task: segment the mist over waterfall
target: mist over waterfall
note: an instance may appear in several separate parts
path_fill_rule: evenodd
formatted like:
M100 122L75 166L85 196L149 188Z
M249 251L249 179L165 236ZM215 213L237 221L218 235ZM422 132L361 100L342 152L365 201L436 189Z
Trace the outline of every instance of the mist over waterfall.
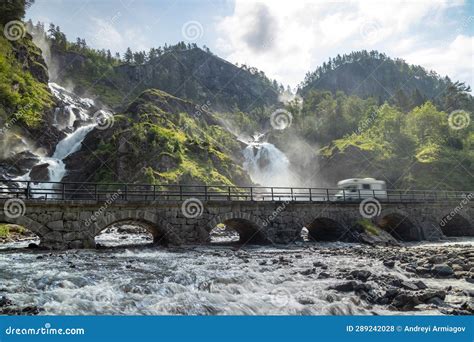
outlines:
M291 171L290 163L285 154L272 144L267 142L259 142L260 136L255 140L257 141L250 142L243 152L245 160L243 166L250 176L252 181L262 186L280 186L287 187L295 185L295 178Z

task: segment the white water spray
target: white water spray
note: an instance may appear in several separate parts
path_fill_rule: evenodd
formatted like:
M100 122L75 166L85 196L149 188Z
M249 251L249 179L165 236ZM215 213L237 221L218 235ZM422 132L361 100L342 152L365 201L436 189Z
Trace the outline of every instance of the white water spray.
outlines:
M243 166L250 176L252 181L262 186L285 187L294 186L294 177L292 174L289 161L285 154L272 144L267 142L258 142L264 136L262 134L254 136L254 141L248 143L248 145L243 152L245 160Z
M62 108L56 108L54 114L54 123L57 128L63 131L68 131L67 136L58 143L52 156L48 157L40 156L37 165L48 164L48 180L52 182L60 182L66 174L66 167L63 160L80 149L82 143L86 136L90 132L97 126L96 122L90 123L93 119L93 115L94 103L92 99L78 97L77 95L54 83L50 83L49 86L54 96L66 105ZM18 180L31 180L30 172L16 179ZM86 124L74 130L74 124L76 120ZM41 188L42 184L36 185Z

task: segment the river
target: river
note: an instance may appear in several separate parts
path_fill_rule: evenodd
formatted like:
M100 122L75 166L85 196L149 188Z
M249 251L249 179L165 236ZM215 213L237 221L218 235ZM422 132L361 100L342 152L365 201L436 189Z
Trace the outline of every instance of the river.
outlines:
M128 228L113 227L99 237L97 243L105 248L90 250L48 251L36 249L18 249L38 240L3 243L0 248L0 314L84 315L262 315L437 314L472 314L472 296L474 264L473 239L447 242L408 244L396 247L374 247L360 244L299 242L286 246L239 246L235 241L237 236L229 236L231 243L226 243L223 234L215 238L220 244L166 248L146 245L151 241L150 236L134 233ZM48 162L49 180L60 181L66 172L63 159L78 150L84 138L95 126L92 100L79 98L58 85L50 84L51 90L67 106L56 111L56 125L68 134L57 146L52 157L39 157L39 163ZM277 184L284 186L293 186L289 162L285 155L273 145L257 138L249 143L243 152L245 160L244 166L254 182L267 186ZM442 264L452 270L442 275L434 270ZM18 180L30 179L28 172ZM132 248L123 244L139 245Z
M21 249L0 251L0 295L12 303L2 309L4 313L54 315L304 315L395 314L448 314L467 304L472 305L472 284L461 277L437 278L406 272L406 255L413 255L415 260L423 260L437 255L445 257L444 250L468 257L472 265L474 239L467 239L461 242L419 243L397 247L384 248L345 243L314 243L298 242L288 246L256 246L216 245L178 247L134 246L119 246L125 243L147 243L147 237L139 234L121 235L113 230L101 237L101 243L110 247L93 250L48 251ZM384 292L398 287L402 293L422 293L442 291L446 294L445 300L422 303L414 308L395 308L391 305L375 303L366 293L383 297ZM353 291L329 288L360 278L360 271L369 271L370 277L358 283L370 287ZM421 280L429 288L422 291L404 290L402 286L395 285L395 281L412 283ZM384 256L395 255L396 262L393 268L386 267Z

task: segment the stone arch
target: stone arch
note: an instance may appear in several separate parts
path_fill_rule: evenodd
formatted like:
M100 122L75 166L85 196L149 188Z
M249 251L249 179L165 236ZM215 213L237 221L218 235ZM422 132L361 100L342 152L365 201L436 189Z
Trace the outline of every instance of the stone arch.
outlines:
M398 240L403 241L418 241L422 240L421 232L418 226L411 220L409 215L405 212L397 209L388 210L382 211L380 215L376 219L376 225L389 233Z
M265 229L267 225L263 220L251 214L239 212L228 212L228 213L216 215L209 222L206 228L206 232L209 236L210 231L218 224L222 223L232 228L239 233L240 238L239 243L246 243L261 244L269 242Z
M305 225L305 227L308 231L308 239L315 241L343 241L347 239L350 232L350 230L346 228L344 224L333 218L328 217L324 216L319 216L314 219L310 223Z
M467 216L460 212L451 212L446 215L443 215L438 221L439 226L445 236L450 237L474 236L474 227L470 220Z
M22 226L29 230L35 234L39 237L41 242L42 242L51 230L45 226L34 220L33 220L26 216L20 216L16 218L9 217L0 212L0 222Z
M91 236L94 237L107 228L115 224L124 223L135 223L146 229L153 237L153 243L166 245L169 243L179 244L182 242L178 240L178 235L173 230L172 226L157 214L151 212L134 210L132 211L125 210L123 211L111 212L101 216L95 223L91 225Z

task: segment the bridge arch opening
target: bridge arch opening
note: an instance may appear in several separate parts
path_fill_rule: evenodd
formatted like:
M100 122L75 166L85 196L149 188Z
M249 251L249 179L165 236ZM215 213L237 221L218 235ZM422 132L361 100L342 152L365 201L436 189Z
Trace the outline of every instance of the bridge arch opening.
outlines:
M470 237L474 236L474 228L467 219L462 216L458 214L453 215L449 214L442 218L439 224L442 231L445 236L450 237L460 237L464 236L466 237Z
M381 217L378 221L377 225L382 229L389 233L396 239L400 241L420 241L421 238L417 229L415 225L409 220L407 216L397 213L392 213Z
M211 243L219 244L234 243L239 242L241 237L237 230L236 230L230 226L220 223L210 230L209 235L209 239Z
M315 219L308 225L306 225L307 233L306 232L302 232L302 237L304 233L306 233L308 241L339 241L344 240L348 232L343 225L332 219L328 218L321 217Z
M222 243L227 244L231 243L236 244L266 244L268 242L258 224L247 219L241 218L230 218L222 220L213 226L209 233L209 241L212 243ZM217 238L216 234L220 234L222 239ZM226 241L222 241L224 236Z
M39 236L24 226L21 225L3 222L0 222L0 249L19 248L34 248L40 245L41 240Z
M96 235L94 240L97 248L126 246L157 245L166 245L168 241L167 240L164 233L157 227L150 222L137 220L122 220L108 225L99 231Z

